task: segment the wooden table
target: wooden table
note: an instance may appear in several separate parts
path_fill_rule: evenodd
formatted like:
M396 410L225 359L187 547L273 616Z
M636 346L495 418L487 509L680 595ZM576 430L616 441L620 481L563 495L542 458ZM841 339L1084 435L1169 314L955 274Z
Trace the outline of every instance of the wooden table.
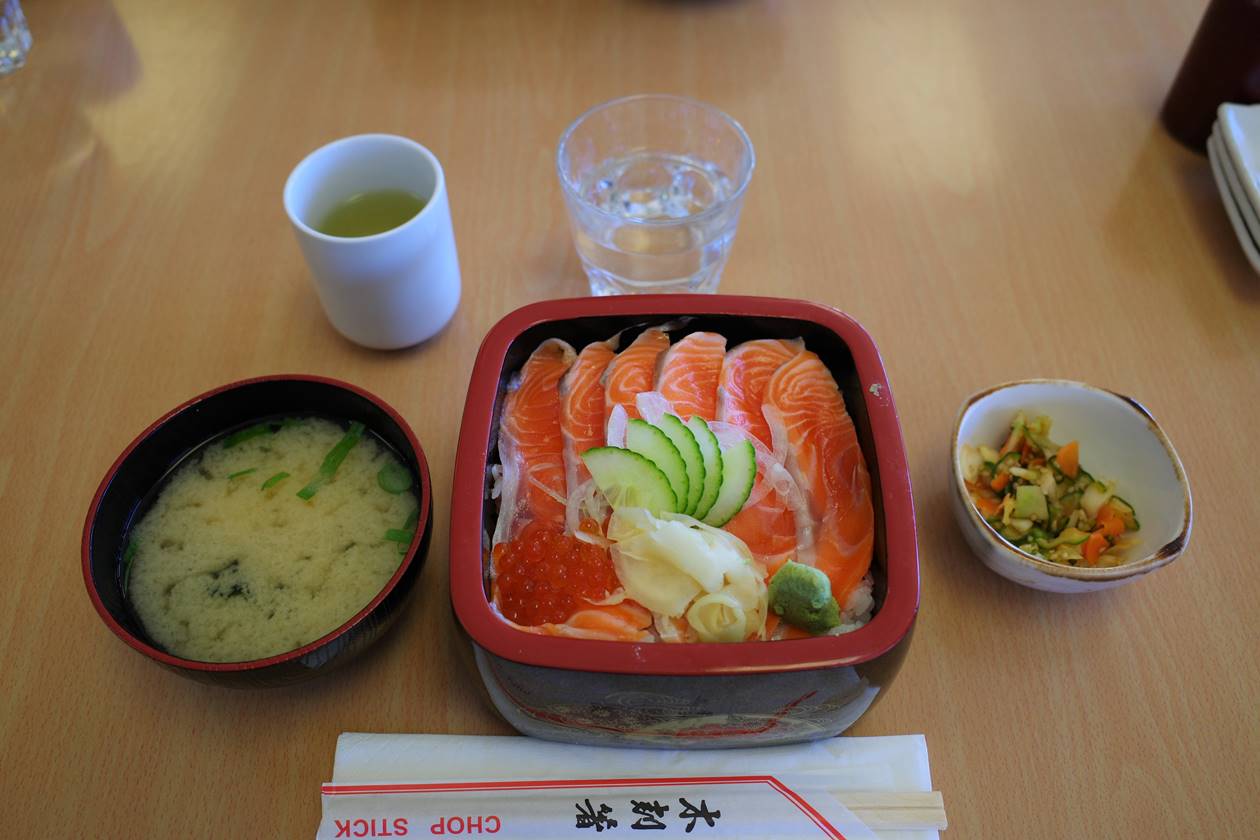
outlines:
M507 733L457 661L446 579L448 488L466 378L480 338L503 313L531 301L584 292L553 169L554 144L568 121L591 104L634 91L673 91L715 103L744 122L760 157L722 291L812 298L846 309L873 333L889 369L911 457L924 581L917 635L897 684L851 734L925 733L956 837L1252 836L1260 813L1260 680L1255 543L1260 353L1260 279L1250 274L1216 195L1207 163L1169 140L1154 117L1200 15L1202 2L820 2L318 3L184 3L27 0L35 44L28 67L0 82L0 507L5 583L0 589L0 731L6 826L11 836L312 836L340 731ZM81 518L108 463L145 424L184 398L241 376L292 371L333 375L362 385L397 406L422 438L433 471L437 529L414 603L379 649L333 677L288 690L234 693L185 681L130 651L105 629L86 598L78 564ZM1176 565L1127 587L1094 596L1055 596L1022 589L988 572L968 553L947 509L949 427L964 396L994 382L1032 376L1076 378L1138 396L1158 416L1183 457L1199 512L1190 549ZM433 149L445 164L466 286L463 306L440 338L406 352L372 353L343 341L324 320L279 202L284 177L306 152L339 135L375 130L410 135Z

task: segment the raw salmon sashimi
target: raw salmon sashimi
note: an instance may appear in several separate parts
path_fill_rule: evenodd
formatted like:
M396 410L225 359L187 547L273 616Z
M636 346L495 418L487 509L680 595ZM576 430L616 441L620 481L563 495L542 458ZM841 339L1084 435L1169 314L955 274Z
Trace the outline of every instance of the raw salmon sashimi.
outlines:
M600 605L585 599L613 590L616 580L605 548L577 542L575 537L564 533L566 486L563 438L561 382L578 356L564 340L552 339L537 347L508 388L501 416L499 447L503 471L500 514L494 537L492 595L497 605L508 608L509 621L518 604L499 603L505 593L520 589L525 580L508 583L502 566L514 552L535 553L538 564L515 565L527 575L547 575L529 585L537 592L548 591L547 602L531 606L545 609L589 581L601 569L608 577L599 592L569 598L570 606L554 612L557 619L570 612L564 622L544 622L521 628L531 632L591 639L650 641L651 613L631 601Z
M801 340L764 339L745 342L726 353L719 381L717 414L719 420L745 430L768 448L774 444L771 433L762 411L763 399L770 380L777 369L804 349ZM759 469L749 503L723 527L744 541L755 556L765 565L770 576L798 551L798 534L796 517L787 500L772 487L765 487L766 477L764 471Z
M802 340L759 339L745 342L727 352L722 364L718 387L717 420L744 428L768 447L774 447L771 432L762 411L764 396L770 380L779 367L802 351L804 347Z
M566 504L566 487L561 428L561 404L559 383L574 361L576 353L568 343L558 339L544 341L533 353L509 386L501 413L499 449L503 471L499 517L493 538L496 544L511 538L523 523L536 519L564 524Z
M605 420L611 416L615 407L621 406L631 419L639 417L635 404L635 398L638 393L652 390L659 357L669 348L668 334L661 327L653 327L645 330L628 346L619 352L607 367L604 379L605 407Z
M707 421L715 421L717 413L718 386L726 350L726 340L723 336L709 332L693 332L672 345L660 359L654 387L673 407L674 413L684 420L696 415Z
M603 606L594 606L577 611L564 624L546 623L534 626L517 626L524 631L537 634L573 638L616 641L647 642L654 641L650 629L653 625L652 613L635 602L627 600L615 605Z
M616 354L617 337L606 341L594 342L584 347L560 383L561 413L561 430L563 437L563 458L568 492L572 495L590 476L580 456L588 449L605 445L605 391L603 380L606 371Z
M836 602L851 613L869 610L869 602L859 609L860 594L871 563L874 527L870 477L858 443L856 431L835 381L822 361L813 352L803 351L777 369L767 387L763 409L775 439L775 450L787 453L786 463L808 500L815 522L815 565L829 577Z

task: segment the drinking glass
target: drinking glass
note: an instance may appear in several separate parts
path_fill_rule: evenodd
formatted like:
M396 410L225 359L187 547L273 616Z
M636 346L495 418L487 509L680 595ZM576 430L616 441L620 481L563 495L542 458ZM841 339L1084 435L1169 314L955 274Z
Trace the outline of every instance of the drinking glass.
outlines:
M24 65L32 43L32 38L20 5L18 0L0 0L0 76L13 72Z
M755 165L754 149L745 131L734 119L712 106L679 96L636 95L600 104L578 117L561 136L557 157L558 174L569 213L574 242L594 295L675 292L715 292L734 239L743 198Z

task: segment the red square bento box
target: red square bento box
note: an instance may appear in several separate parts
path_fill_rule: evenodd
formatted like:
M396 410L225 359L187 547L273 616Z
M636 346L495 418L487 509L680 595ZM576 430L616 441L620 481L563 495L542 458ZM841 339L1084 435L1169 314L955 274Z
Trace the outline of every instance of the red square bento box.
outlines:
M713 747L787 743L837 735L853 724L890 685L907 650L919 603L919 573L912 493L901 430L883 365L872 338L856 321L835 309L805 301L757 297L668 295L555 300L529 305L506 315L485 337L473 367L458 445L453 486L449 558L452 602L458 622L470 639L477 666L493 705L515 728L528 735L577 743L674 747ZM841 389L872 478L876 530L873 564L875 612L868 624L848 634L799 640L680 644L598 641L535 635L517 630L500 617L489 601L489 547L498 508L491 498L490 468L498 462L497 433L505 385L544 339L559 337L578 348L621 332L627 342L643 327L680 322L672 337L702 329L724 334L730 347L753 338L799 338L826 363Z

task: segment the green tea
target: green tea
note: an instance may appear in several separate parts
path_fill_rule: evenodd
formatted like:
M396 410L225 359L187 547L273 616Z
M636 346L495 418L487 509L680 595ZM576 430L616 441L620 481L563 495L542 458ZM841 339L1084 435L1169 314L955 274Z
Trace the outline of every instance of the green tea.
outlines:
M425 205L425 199L411 192L395 189L386 189L355 194L335 205L315 227L319 232L336 237L364 237L382 233L397 227L414 217Z

